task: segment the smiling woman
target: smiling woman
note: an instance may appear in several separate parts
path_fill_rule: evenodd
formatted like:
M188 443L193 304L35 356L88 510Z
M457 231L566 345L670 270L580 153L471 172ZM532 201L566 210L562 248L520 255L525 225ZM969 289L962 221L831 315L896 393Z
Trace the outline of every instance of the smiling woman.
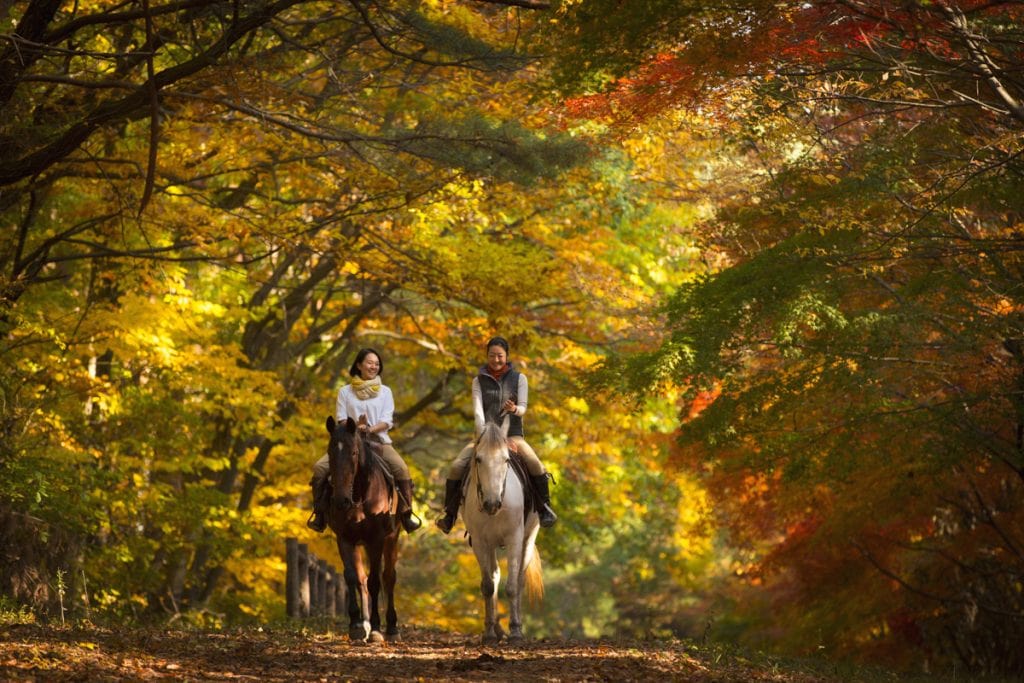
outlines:
M356 421L359 431L380 445L380 454L386 463L394 479L399 498L398 515L404 529L410 534L421 526L421 522L413 517L412 505L413 495L413 485L408 467L395 448L388 432L393 427L395 407L391 389L380 380L384 367L380 353L373 348L364 348L358 352L350 368L351 382L341 387L337 394L335 418L340 424L349 419ZM306 526L320 533L326 528L327 499L329 466L328 457L325 453L314 465L312 483L313 512Z

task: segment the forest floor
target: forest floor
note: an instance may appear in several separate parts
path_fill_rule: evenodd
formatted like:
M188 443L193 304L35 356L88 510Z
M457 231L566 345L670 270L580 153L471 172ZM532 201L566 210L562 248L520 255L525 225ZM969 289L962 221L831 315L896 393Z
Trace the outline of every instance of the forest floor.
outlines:
M480 646L479 637L408 629L400 641L374 645L350 642L345 635L309 632L298 628L215 631L145 628L54 627L32 623L0 626L0 681L137 681L148 680L231 681L493 681L698 681L775 681L791 683L852 680L847 676L759 657L754 661L720 649L673 641L638 642L538 640L521 645Z

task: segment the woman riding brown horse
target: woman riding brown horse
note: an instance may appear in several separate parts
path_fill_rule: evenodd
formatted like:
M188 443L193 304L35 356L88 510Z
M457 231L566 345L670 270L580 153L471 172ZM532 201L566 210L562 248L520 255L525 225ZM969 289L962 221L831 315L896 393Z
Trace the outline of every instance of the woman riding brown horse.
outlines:
M365 438L356 421L349 418L343 423L336 423L333 417L328 417L326 424L330 438L327 451L329 457L332 492L327 521L336 536L347 588L347 608L350 619L349 637L353 640L383 641L385 636L380 633L379 597L382 584L387 598L386 635L390 640L398 635L397 616L394 604L399 528L396 516L396 491L385 475L385 466L378 452L379 444ZM367 573L359 546L364 547L369 566Z

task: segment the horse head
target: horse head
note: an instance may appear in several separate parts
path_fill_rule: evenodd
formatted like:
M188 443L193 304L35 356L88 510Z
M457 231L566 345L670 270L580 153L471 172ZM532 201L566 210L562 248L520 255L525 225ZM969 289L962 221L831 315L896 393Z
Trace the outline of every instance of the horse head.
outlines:
M326 425L330 438L328 446L329 468L332 484L332 504L336 509L347 510L355 506L354 495L355 485L365 449L365 445L357 429L357 423L350 417L343 423L336 423L333 417L328 417Z
M476 444L473 460L478 497L484 511L491 515L496 514L502 507L510 458L507 441L507 430L508 420L506 419L502 428L492 422L486 424Z

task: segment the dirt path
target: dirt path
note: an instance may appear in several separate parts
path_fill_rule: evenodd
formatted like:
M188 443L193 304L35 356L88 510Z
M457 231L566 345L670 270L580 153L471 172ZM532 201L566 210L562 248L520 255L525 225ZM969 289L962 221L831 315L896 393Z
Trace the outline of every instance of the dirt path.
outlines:
M808 672L791 670L705 652L684 643L645 643L619 644L597 641L536 641L521 647L481 647L477 637L418 631L407 632L402 641L380 645L353 644L340 635L304 635L296 630L211 632L147 629L51 628L35 625L19 625L0 628L0 681L245 680L272 681L524 681L821 681L829 679Z

